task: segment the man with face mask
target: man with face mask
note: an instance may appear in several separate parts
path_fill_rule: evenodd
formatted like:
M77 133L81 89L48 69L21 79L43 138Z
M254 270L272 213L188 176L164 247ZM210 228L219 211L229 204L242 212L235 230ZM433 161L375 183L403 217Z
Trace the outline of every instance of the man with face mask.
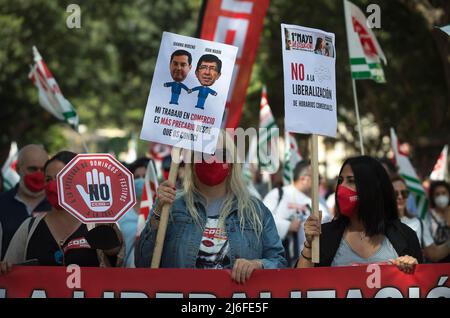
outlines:
M14 234L18 228L26 218L51 210L51 207L45 197L43 167L48 158L48 154L41 145L30 144L25 146L19 151L17 163L17 171L20 176L20 182L16 187L0 195L0 223L2 226L3 237L2 238L1 259L2 259Z
M273 213L278 233L283 242L287 254L288 262L293 263L297 259L302 248L305 240L303 225L304 221L309 217L312 207L311 199L312 179L312 174L310 162L305 160L298 163L295 167L293 175L294 182L290 185L274 189L269 192L264 199L264 203L269 209ZM330 221L331 217L325 205L319 202L319 209L323 214L322 223Z

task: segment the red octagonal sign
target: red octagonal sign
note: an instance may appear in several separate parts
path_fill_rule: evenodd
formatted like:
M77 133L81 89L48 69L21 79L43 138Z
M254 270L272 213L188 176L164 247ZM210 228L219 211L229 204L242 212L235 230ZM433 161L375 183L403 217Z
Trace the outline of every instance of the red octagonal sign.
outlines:
M128 210L136 204L133 174L110 154L79 154L62 169L57 176L57 184L59 205L83 223L110 223L117 222Z

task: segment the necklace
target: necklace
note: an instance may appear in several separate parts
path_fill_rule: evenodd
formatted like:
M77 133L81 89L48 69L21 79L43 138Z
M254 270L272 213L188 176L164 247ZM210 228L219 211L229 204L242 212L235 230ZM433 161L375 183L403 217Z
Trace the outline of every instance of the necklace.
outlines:
M360 232L360 240L362 241L366 236L364 232Z

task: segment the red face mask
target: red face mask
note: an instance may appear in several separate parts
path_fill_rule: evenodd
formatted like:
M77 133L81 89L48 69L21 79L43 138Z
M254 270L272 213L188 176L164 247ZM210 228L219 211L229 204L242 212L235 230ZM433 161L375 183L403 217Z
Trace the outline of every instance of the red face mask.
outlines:
M45 188L46 194L47 199L51 205L53 207L58 210L63 210L63 208L59 205L58 200L57 184L56 180L51 180L46 184Z
M203 162L201 163L195 163L194 167L196 175L201 182L209 186L213 186L217 185L221 183L226 179L230 172L230 167L228 163L220 163L216 162L210 163Z
M43 173L39 171L38 171L31 173L24 176L24 182L27 189L31 191L36 193L41 191L44 189L45 185L45 177Z
M347 187L340 185L337 190L337 199L339 207L341 214L346 216L350 218L351 217L357 212L358 208L358 204L359 202L357 192Z

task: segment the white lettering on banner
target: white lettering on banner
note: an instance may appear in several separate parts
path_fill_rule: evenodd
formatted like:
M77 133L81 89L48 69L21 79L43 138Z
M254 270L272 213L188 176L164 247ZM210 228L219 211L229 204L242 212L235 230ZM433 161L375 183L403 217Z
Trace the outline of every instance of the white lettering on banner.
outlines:
M85 292L83 291L74 291L73 294L73 298L85 298Z
M307 298L336 298L336 290L317 290L313 291L308 291L307 294Z
M420 298L420 288L418 287L411 287L408 289L409 297L410 298Z
M438 287L436 287L430 290L426 297L427 298L442 298L440 297L450 298L450 288L445 286L444 286L448 280L448 276L441 276L439 279L438 283Z
M139 292L121 292L120 297L121 298L148 298L148 297L145 293Z
M301 291L291 291L290 294L290 298L301 298L301 293L302 295Z
M103 298L114 298L115 296L114 297L114 292L107 291L103 293Z
M44 290L33 290L33 294L32 292L31 298L47 298L46 291Z
M223 0L221 4L221 9L233 12L240 13L244 13L251 14L252 12L253 7L253 3L245 1L233 0Z
M183 298L183 293L156 293L155 298Z
M189 296L189 298L217 298L214 294L198 293L190 293Z
M105 291L101 294L103 298L132 298L151 298L145 291L117 291L116 293L112 291ZM425 298L450 298L450 288L446 286L438 286L428 291L424 291ZM394 287L384 287L378 291L375 295L370 297L379 298L404 298L400 290ZM337 291L332 289L316 290L306 290L306 298L337 298ZM181 292L156 292L155 298L184 298L185 293ZM343 291L348 299L355 298L363 298L362 290L357 288L354 288ZM217 295L210 293L197 293L193 292L187 294L186 298L217 298ZM47 294L48 290L42 289L33 289L31 292L31 298L47 298ZM408 287L408 298L420 298L421 292L421 287ZM85 298L85 290L74 290L72 294L72 298ZM297 290L293 290L289 292L290 298L302 298L302 292ZM232 294L231 298L248 298L247 294L243 292L236 292ZM272 292L260 292L258 298L272 298ZM6 298L8 289L0 289L0 298Z
M349 289L347 293L346 298L362 298L362 293L360 289Z
M392 287L384 287L378 291L374 298L403 298L403 296L399 289Z
M241 58L243 50L248 29L249 22L247 19L235 18L224 17L220 16L218 20L215 34L214 41L228 44L233 45L238 47L238 51L237 58ZM231 38L230 33L233 33ZM231 43L228 42L232 39Z

